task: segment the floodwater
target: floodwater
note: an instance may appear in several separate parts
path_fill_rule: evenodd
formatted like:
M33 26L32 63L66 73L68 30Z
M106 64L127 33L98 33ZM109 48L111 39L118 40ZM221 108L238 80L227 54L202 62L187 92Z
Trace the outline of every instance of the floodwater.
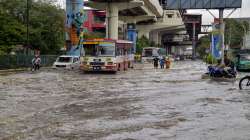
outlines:
M74 71L42 70L36 73L26 72L3 75L0 76L0 140L250 140L250 93L238 90L238 81L234 82L217 82L206 79L201 79L201 75L206 71L206 66L201 62L183 61L185 62L176 62L170 70L153 69L151 65L147 65L137 64L134 70L123 72L119 72L115 75L111 74L84 74ZM240 74L240 78L245 74Z

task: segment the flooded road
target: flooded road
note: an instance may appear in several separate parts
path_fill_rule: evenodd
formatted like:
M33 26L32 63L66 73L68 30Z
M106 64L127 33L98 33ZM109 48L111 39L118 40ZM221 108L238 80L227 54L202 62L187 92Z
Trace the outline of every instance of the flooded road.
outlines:
M238 90L238 81L234 82L217 82L206 79L201 79L201 75L206 71L206 66L201 62L184 61L175 63L170 70L153 69L151 65L146 65L138 64L135 69L125 72L120 72L115 75L109 74L83 74L80 72L76 72L49 70L43 70L37 73L24 72L5 76L0 75L0 140L107 140L250 140L250 93ZM240 78L245 74L240 74Z

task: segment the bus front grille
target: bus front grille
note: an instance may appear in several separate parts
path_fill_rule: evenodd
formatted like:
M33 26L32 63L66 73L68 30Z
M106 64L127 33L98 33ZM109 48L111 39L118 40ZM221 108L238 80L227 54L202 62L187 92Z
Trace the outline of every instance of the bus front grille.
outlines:
M103 62L90 62L90 65L99 66L104 66L106 64Z

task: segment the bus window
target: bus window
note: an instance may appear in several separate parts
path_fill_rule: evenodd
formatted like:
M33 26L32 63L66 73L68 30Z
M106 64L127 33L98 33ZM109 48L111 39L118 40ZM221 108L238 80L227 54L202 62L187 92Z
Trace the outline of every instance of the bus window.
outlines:
M86 56L96 56L97 54L97 49L95 44L87 44L89 45L84 45L83 51L83 55Z
M128 53L127 49L124 49L123 55L127 55Z
M123 49L121 48L117 48L116 55L116 56L120 56L123 55Z
M99 55L97 56L114 56L115 54L115 46L110 44L108 45L104 45L100 44L98 47L98 51Z
M132 54L132 48L129 48L128 50L128 54Z
M115 48L114 44L110 43L111 44L103 44L99 43L101 44L88 44L84 45L83 51L83 55L86 56L114 56L115 54Z

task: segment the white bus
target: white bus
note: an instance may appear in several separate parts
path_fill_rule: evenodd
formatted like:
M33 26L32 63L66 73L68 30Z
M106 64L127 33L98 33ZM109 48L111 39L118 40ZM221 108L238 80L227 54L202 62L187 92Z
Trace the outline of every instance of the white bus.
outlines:
M142 56L142 61L145 62L153 62L151 61L155 58L154 57L166 56L166 50L163 48L149 47L145 47L144 49L143 47Z
M120 40L102 39L90 39L92 40L87 40L83 41L83 45L81 53L81 62L80 69L84 71L84 72L93 71L106 71L115 72L125 70L129 70L127 69L133 67L134 57L134 55L132 51L133 43L134 42L124 40Z

